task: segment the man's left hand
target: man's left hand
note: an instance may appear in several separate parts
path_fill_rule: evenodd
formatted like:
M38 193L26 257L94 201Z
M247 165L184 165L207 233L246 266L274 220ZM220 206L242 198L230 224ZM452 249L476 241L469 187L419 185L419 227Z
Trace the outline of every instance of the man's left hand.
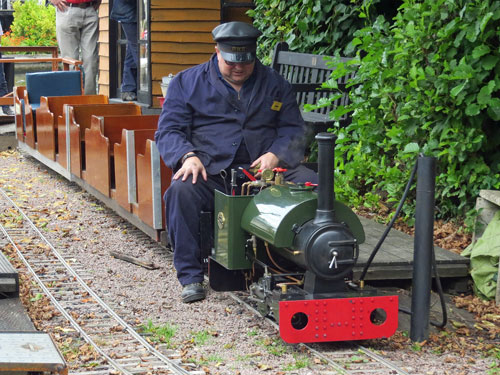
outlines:
M258 165L260 170L269 169L273 169L277 167L279 163L279 159L278 158L275 154L271 152L267 152L255 160L250 166L250 168L254 168ZM256 175L257 176L261 175L260 174L260 173Z

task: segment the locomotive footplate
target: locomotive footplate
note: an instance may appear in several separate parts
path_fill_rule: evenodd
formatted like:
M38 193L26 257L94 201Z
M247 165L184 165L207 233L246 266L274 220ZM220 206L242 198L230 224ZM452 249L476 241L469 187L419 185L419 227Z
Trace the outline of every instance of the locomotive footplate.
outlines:
M283 340L288 343L323 342L360 340L391 337L398 327L398 296L393 295L387 296L373 296L361 296L342 298L312 299L301 299L297 300L283 299L279 302L279 319L280 335Z

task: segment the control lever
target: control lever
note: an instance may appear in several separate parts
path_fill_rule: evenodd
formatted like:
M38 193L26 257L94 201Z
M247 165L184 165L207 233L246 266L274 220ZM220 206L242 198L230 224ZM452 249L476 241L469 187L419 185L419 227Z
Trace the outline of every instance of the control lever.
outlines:
M333 250L331 254L334 256L330 262L329 267L331 269L333 265L335 269L338 268L337 261L338 252L335 250Z

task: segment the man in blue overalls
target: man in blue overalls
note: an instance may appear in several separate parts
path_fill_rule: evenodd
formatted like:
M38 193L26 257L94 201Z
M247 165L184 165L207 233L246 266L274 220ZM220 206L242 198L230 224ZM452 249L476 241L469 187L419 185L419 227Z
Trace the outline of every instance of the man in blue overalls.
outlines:
M250 25L242 22L230 22L218 26L211 32L216 43L215 53L209 61L181 72L175 76L169 86L155 138L162 160L175 171L171 184L165 195L167 228L174 251L174 263L178 278L183 287L181 298L186 303L204 299L206 293L202 283L204 278L200 255L199 223L201 211L214 211L214 189L224 191L226 182L221 175L230 175L230 169L246 168L272 169L279 166L289 169L284 174L285 180L297 182L318 182L316 173L299 164L303 158L305 125L300 113L291 85L274 70L261 64L256 57L256 40L262 33Z

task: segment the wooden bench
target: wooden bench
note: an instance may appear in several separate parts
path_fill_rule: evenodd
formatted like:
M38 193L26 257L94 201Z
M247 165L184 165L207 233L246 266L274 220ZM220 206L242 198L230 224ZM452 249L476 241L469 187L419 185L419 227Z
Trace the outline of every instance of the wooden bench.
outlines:
M159 115L103 116L92 115L90 128L85 129L85 151L86 165L83 177L89 184L106 196L111 197L111 189L118 185L115 182L115 171L120 174L121 164L115 168L114 145L122 140L122 130L148 130L156 131ZM121 187L127 190L127 184Z
M14 115L16 130L16 137L18 141L25 143L25 135L26 131L24 119L24 95L26 88L25 86L17 86L13 88L13 97L14 107L15 117Z
M133 103L120 103L118 104L65 104L63 108L63 115L58 122L58 132L59 154L57 159L59 164L77 177L82 178L82 172L85 168L85 148L84 144L85 136L85 129L90 128L92 115L102 116L111 115L141 115L141 107Z
M37 148L40 153L52 160L56 160L56 155L58 152L58 145L57 130L59 118L62 118L64 104L108 104L108 97L104 95L73 95L71 96L54 96L50 97L42 96L40 99L40 106L36 111L36 116Z
M157 231L157 240L160 241L160 231L165 229L165 209L162 197L169 186L173 171L165 165L159 156L154 140L155 130L123 130L122 132L122 139L120 144L115 143L114 148L115 171L116 187L112 192L112 196L121 206L130 211L144 223Z
M309 112L304 111L304 104L316 104L319 99L329 97L332 93L332 91L321 88L321 84L329 79L330 75L334 68L330 67L325 59L332 56L319 55L293 52L289 51L288 45L284 42L276 43L273 55L272 66L278 73L290 82L297 95L297 101L300 107L303 118L308 128L308 136L311 137L320 132L324 132L333 126L334 121L330 119L330 112L339 105L347 105L349 98L346 89L346 83L352 76L345 76L337 81L339 89L344 93L341 98L337 99L332 106L322 108ZM344 115L339 120L342 126L348 125L351 121L350 116ZM351 59L341 57L341 61L346 62Z
M136 159L138 154L144 154L146 142L149 138L153 141L155 130L131 130L123 129L120 142L114 144L115 183L115 187L111 191L112 198L128 211L132 213L132 204L137 204L137 186L138 182L137 175Z
M78 95L82 95L82 80L80 71L53 71L49 72L26 73L26 88L23 95L24 105L24 113L23 118L25 130L25 141L30 147L36 150L36 145L37 141L36 134L36 110L40 105L40 98L43 96L55 96Z
M162 161L155 143L153 139L147 139L144 154L137 154L137 175L140 176L140 181L137 187L137 204L133 204L133 213L139 217L144 222L151 227L158 230L157 234L158 236L157 241L160 241L160 231L165 229L165 211L164 207L163 196L171 181L172 172ZM150 180L153 184L148 184Z

